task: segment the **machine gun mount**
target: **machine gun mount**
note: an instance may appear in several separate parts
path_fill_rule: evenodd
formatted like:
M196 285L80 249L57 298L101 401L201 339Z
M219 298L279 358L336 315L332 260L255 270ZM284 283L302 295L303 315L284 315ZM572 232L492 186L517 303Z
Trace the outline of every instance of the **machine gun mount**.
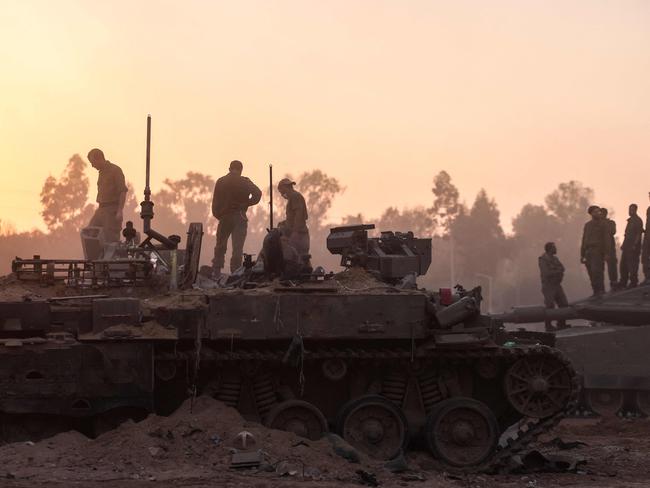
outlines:
M426 274L431 262L432 247L430 238L415 238L411 231L405 233L388 231L382 232L379 237L368 237L368 231L375 228L375 224L362 224L364 225L345 226L332 228L327 239L327 248L333 254L341 254L341 265L345 267L362 267L370 271L377 272L383 280L390 281L399 280L410 274L414 274L420 276Z

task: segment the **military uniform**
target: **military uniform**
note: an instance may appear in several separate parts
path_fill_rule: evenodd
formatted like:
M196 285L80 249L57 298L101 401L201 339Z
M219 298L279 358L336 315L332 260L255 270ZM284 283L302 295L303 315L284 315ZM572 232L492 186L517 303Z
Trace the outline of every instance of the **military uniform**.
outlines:
M618 282L618 267L615 238L616 230L616 224L614 220L607 218L604 222L607 227L609 238L609 252L606 257L607 269L611 288L614 288Z
M106 160L104 166L100 169L97 183L98 191L96 200L99 205L88 225L91 227L99 227L103 228L104 238L107 242L118 242L120 239L120 234L122 223L122 218L118 219L116 215L119 209L121 194L128 191L125 181L124 175L120 167Z
M303 256L309 254L310 246L310 240L309 231L306 223L308 218L306 203L304 197L297 191L292 188L288 193L286 210L285 231L291 245L295 247L299 255Z
M569 306L565 293L561 284L563 277L565 268L556 255L545 253L538 258L538 263L539 267L545 306L551 309L556 306L560 308ZM566 324L564 320L560 320L557 324L559 328L564 328ZM552 329L551 321L546 321L546 330Z
M248 220L246 214L248 207L257 204L261 198L261 190L249 179L231 170L230 173L218 179L215 185L212 204L212 215L219 220L216 236L216 242L213 261L213 269L220 271L224 265L228 239L232 236L232 254L230 264L230 269L232 273L242 265L243 249L246 237Z
M581 248L581 257L586 266L594 295L604 293L605 289L604 282L604 265L605 259L610 253L609 249L611 238L604 220L599 219L592 219L586 223L584 227Z
M650 282L650 207L648 207L646 214L646 222L645 233L643 241L642 252L641 258L643 271L646 282Z
M622 246L622 252L620 268L620 273L621 277L620 282L621 286L626 286L629 280L630 284L634 286L638 285L638 272L643 230L643 220L637 215L632 215L627 220L624 240Z

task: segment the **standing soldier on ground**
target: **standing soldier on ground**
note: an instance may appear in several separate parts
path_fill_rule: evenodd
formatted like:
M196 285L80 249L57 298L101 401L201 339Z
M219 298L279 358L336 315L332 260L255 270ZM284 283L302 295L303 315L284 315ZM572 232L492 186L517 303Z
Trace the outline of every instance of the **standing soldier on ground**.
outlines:
M638 205L632 203L629 207L629 216L625 231L625 235L622 247L622 254L620 268L620 284L622 288L628 286L628 279L630 288L638 285L638 272L643 230L643 221L637 214Z
M605 293L604 280L604 265L605 259L609 254L609 249L610 237L598 206L593 205L588 208L588 212L591 216L591 220L585 224L583 232L581 248L581 261L586 267L589 275L594 297Z
M645 233L643 241L642 252L642 267L645 279L644 284L650 284L650 206L648 206L646 213L646 222ZM648 196L650 200L650 191Z
M237 160L230 162L229 173L218 179L215 185L212 206L213 216L219 220L216 236L212 275L213 279L218 279L221 275L221 271L224 265L228 239L232 236L232 254L230 264L231 273L238 269L242 265L243 249L247 232L247 226L248 220L246 214L248 207L255 205L260 201L262 192L250 179L242 176L243 164Z
M603 220L607 228L608 234L610 236L609 243L609 247L610 251L606 258L607 269L610 282L610 289L613 290L618 287L618 267L615 238L616 230L616 222L608 217L608 210L605 208L601 208L601 212Z
M287 178L283 178L278 185L278 189L282 196L287 200L286 211L286 218L281 227L285 236L301 257L308 255L310 247L310 240L309 231L306 223L308 219L307 209L304 197L294 187L296 183Z
M562 282L565 268L557 257L557 248L553 242L547 242L544 247L545 253L538 258L542 287L542 291L546 308L552 309L557 305L558 308L568 307L568 302L565 293L561 284ZM562 329L566 327L565 320L558 320L557 325L557 329ZM550 331L554 330L550 320L545 321L546 330Z
M123 216L123 210L128 189L126 185L124 175L120 167L105 159L104 153L99 149L95 148L88 152L88 158L92 167L98 170L99 174L97 183L98 189L96 201L99 205L88 225L90 227L102 227L105 242L119 242Z

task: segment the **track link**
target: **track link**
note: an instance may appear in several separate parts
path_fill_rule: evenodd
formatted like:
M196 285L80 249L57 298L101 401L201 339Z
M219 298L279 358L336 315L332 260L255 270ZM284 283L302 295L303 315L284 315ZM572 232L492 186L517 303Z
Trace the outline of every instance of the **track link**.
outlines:
M488 347L469 349L439 348L420 348L415 350L403 348L357 349L338 349L334 348L306 349L304 353L304 361L320 360L333 358L354 359L433 359L458 363L471 362L481 359L505 360L510 363L529 355L552 355L565 366L571 377L572 386L570 399L563 410L549 417L541 419L528 418L521 422L516 432L507 439L502 438L496 451L488 461L476 466L455 469L463 474L494 472L499 472L507 469L511 457L517 454L533 443L540 435L552 429L575 408L578 402L580 386L579 379L567 357L557 349L541 345L534 346ZM227 352L218 352L211 355L211 359L227 362L231 361L252 360L275 362L282 362L285 350L236 350ZM454 469L441 464L442 469L449 471Z

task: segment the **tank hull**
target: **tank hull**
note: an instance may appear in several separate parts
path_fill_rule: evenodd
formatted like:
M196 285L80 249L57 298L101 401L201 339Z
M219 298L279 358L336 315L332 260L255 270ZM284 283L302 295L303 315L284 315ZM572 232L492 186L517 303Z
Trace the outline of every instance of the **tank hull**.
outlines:
M3 414L57 415L68 418L109 419L114 412L132 411L169 413L190 395L208 394L239 410L248 419L317 439L328 431L336 432L363 452L380 459L390 459L418 438L434 452L443 466L477 470L490 470L558 421L576 398L578 390L572 365L556 350L544 346L504 345L498 341L497 324L471 306L461 322L440 326L436 297L427 292L383 285L358 291L333 281L292 286L271 285L251 290L198 290L161 294L114 289L108 297L91 296L53 297L33 302L7 301L0 303L0 409ZM475 438L482 449L466 450L464 441L449 439L440 433L453 429ZM497 449L498 438L513 424L522 425L506 448ZM471 415L473 428L468 430L465 415ZM526 377L528 370L537 372L535 377Z

